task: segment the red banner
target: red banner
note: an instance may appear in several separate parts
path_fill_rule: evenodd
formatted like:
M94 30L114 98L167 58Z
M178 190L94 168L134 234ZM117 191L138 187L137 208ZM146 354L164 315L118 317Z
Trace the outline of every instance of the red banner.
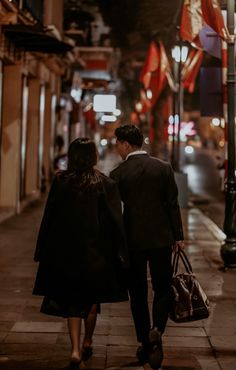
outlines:
M143 84L146 89L150 87L150 86L152 75L158 69L160 60L159 51L157 48L156 44L153 42L151 42L149 49L148 54L146 58L145 63L141 72L140 76L140 80Z
M199 38L199 33L205 23L218 33L220 37L226 40L229 34L228 30L224 23L223 17L221 11L221 9L217 0L184 0L182 11L180 26L180 35L181 39L188 41L191 43L195 44L196 47L202 47Z
M196 79L203 60L203 51L201 50L191 50L182 70L182 80L184 88L186 89L191 93L194 91Z
M221 12L221 9L217 0L201 0L202 15L204 20L215 32L219 34L220 37L226 40L229 35L229 33L227 27L225 26L223 16Z
M201 0L184 0L182 11L181 21L180 26L180 35L181 39L188 41L191 43L194 43L197 47L201 47L200 41L199 38L199 33L202 28L203 24L203 21L201 7Z
M171 74L171 69L166 54L163 44L160 42L158 47L153 41L150 45L147 57L143 68L140 75L140 80L143 84L146 89L150 89L152 93L152 96L150 100L152 108L157 100L157 99L163 90L166 84L167 80L171 83L171 79L173 81Z

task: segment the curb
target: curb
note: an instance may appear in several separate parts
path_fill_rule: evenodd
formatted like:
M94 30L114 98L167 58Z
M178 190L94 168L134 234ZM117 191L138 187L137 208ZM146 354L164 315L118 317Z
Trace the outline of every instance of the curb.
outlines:
M194 207L192 210L194 213L199 215L200 218L201 216L201 220L213 235L219 242L223 242L225 240L226 236L226 235L213 221L209 218L199 209Z

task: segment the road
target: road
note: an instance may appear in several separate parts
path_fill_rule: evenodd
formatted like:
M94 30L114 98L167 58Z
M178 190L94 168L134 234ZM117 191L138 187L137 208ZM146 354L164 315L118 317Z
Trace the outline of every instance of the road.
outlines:
M190 191L190 200L199 208L222 229L224 220L224 208L225 200L224 193L220 189L220 176L219 171L217 168L217 162L216 157L219 153L213 150L201 149L195 149L193 154L185 155L185 158L183 166L183 171L188 174L188 184Z

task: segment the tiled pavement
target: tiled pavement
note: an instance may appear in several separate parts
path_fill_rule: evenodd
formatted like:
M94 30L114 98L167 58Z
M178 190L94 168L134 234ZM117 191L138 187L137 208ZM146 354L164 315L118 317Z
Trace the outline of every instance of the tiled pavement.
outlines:
M51 370L63 368L67 363L70 348L66 325L63 319L50 317L39 313L41 298L32 296L31 293L37 266L32 260L37 230L42 213L43 199L29 206L23 213L0 224L0 370ZM164 336L164 349L165 355L162 370L236 370L236 286L235 282L236 270L220 271L222 263L219 253L222 238L222 234L208 218L195 208L190 208L182 211L184 223L186 240L186 250L192 263L194 271L211 301L211 314L209 319L186 324L176 324L170 321ZM136 363L135 353L137 345L128 303L103 305L101 314L98 320L94 338L94 354L92 358L86 365L87 369L96 370L104 369L115 370L133 370L144 369Z

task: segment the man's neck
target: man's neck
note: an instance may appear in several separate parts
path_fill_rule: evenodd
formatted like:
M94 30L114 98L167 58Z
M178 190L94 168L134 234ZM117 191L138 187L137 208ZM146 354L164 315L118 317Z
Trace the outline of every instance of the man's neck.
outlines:
M143 150L141 149L143 148L137 148L134 150L130 151L127 155L125 159L126 160L131 156L141 154L147 154L147 152Z

